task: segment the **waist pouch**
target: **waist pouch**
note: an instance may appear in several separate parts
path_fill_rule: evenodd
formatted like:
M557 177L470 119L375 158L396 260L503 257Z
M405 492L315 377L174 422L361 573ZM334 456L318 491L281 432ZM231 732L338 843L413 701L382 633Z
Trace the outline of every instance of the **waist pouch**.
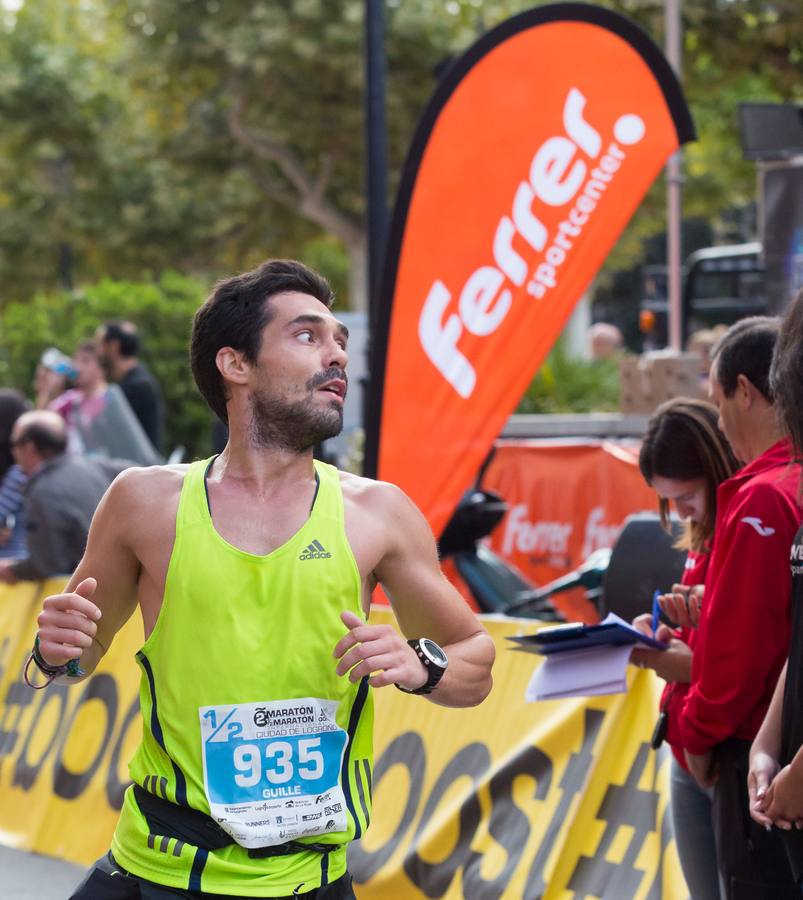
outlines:
M136 783L133 787L135 800L147 823L150 833L176 839L210 852L222 849L237 842L210 817L196 809L180 806L148 792ZM306 851L311 851L326 854L338 849L341 845L324 843L309 843L297 841L289 841L282 844L247 850L249 857L254 859L283 856Z

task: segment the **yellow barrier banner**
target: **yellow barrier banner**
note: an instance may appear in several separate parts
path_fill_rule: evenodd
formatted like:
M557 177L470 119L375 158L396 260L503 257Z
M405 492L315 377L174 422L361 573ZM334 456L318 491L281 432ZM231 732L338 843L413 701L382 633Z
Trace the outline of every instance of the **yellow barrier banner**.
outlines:
M512 651L505 637L533 631L533 621L489 617L483 619L497 646L493 691L478 709L450 710L388 688L376 690L375 762L372 824L365 837L350 849L349 863L360 900L425 897L475 900L602 898L613 900L682 900L688 896L677 859L668 812L669 753L666 747L655 753L648 747L661 687L650 671L631 669L628 693L605 697L569 699L532 704L524 702L525 687L541 657ZM133 658L142 641L142 622L134 615L90 679L75 686L53 685L42 691L33 691L22 682L22 669L34 636L42 597L62 589L63 581L0 588L0 842L88 865L107 850L128 779L127 763L140 738L137 693L140 673ZM392 613L385 606L372 609L371 622L393 622Z
M133 656L142 642L142 623L136 614L119 634L92 677L74 686L55 684L37 692L24 684L22 671L36 632L36 621L44 596L64 590L64 579L37 584L23 582L12 588L0 587L0 843L88 865L107 850L128 783L128 761L141 740L138 697L139 671Z
M361 900L383 900L400 897L488 898L562 900L599 897L614 900L674 900L688 896L675 850L668 807L670 753L665 745L657 754L648 747L662 686L651 671L631 668L628 694L525 703L525 688L541 657L512 651L506 637L534 631L533 621L482 617L498 648L492 693L481 706L471 710L446 709L393 692L376 691L375 761L372 823L365 837L351 848L349 860ZM374 609L372 619L392 622L390 611Z

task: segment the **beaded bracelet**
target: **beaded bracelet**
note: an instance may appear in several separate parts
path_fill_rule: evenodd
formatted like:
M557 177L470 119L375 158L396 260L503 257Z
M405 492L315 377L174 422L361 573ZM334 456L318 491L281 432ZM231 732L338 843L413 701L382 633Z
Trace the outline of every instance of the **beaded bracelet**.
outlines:
M82 677L86 673L80 667L80 661L78 657L58 666L54 666L46 662L41 655L39 647L39 637L37 633L34 645L26 661L23 671L23 679L28 686L34 689L42 689L48 686L57 678L64 675L74 678ZM31 661L48 678L44 684L34 684L28 674Z

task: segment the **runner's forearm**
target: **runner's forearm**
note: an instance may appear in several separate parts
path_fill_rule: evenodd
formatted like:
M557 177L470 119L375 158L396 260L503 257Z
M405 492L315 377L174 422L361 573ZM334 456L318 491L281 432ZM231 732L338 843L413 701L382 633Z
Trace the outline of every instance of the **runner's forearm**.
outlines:
M495 658L495 647L490 636L483 632L461 641L442 647L449 661L446 672L437 687L428 698L434 703L449 707L465 707L477 705L488 695L492 686L491 668Z
M765 753L773 759L778 760L781 752L781 732L782 712L787 670L788 663L783 669L779 678L769 707L762 724L751 747L751 756L757 753ZM803 759L796 764L803 765Z

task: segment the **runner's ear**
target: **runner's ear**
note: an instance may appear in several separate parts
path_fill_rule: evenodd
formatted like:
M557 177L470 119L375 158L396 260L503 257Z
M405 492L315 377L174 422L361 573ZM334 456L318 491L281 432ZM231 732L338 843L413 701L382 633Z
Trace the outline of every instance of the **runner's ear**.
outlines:
M250 368L250 364L246 361L242 352L230 347L224 347L219 349L216 355L215 360L217 367L224 379L240 384L246 383Z

